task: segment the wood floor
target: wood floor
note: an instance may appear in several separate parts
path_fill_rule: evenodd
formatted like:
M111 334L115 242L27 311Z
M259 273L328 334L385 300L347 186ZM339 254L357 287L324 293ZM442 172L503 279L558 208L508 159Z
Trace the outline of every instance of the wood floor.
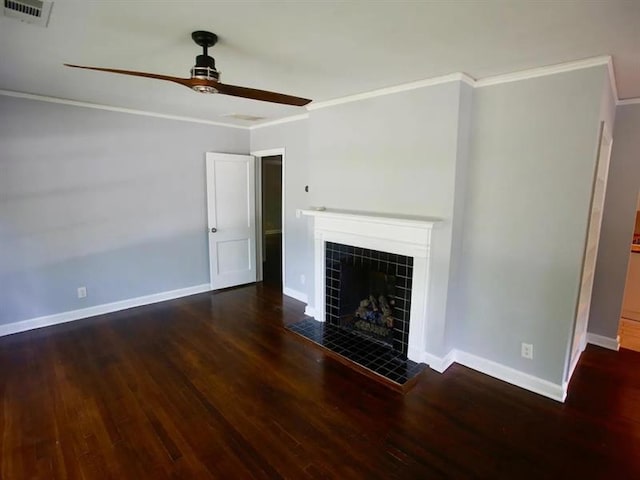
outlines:
M350 370L284 330L281 324L301 319L303 305L261 285L211 294L204 294L0 339L0 477L4 480L41 479L279 479L331 478L342 479L521 478L584 478L623 479L640 478L640 353L622 350L618 353L591 346L586 349L574 375L568 399L563 405L454 364L443 376L428 370L415 388L403 397Z
M625 318L621 318L619 328L620 344L622 348L624 348L640 352L640 321Z

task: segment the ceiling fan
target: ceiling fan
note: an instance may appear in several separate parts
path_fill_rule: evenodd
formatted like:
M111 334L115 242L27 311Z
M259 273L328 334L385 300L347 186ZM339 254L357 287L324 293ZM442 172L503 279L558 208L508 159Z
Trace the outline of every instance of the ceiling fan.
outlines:
M69 67L93 70L163 80L186 86L198 92L211 94L216 93L251 99L275 103L298 106L304 106L312 100L263 90L224 84L219 82L220 72L216 71L214 58L208 56L208 49L217 43L218 38L216 34L205 31L194 31L191 36L195 43L203 48L203 54L196 56L196 64L191 70L191 78L182 78L150 73L126 70L63 64Z

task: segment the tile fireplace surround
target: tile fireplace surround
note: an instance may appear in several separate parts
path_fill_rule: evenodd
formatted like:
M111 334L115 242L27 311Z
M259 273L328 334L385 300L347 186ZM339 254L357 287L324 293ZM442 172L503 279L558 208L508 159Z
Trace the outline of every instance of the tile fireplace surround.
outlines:
M326 242L330 242L411 257L413 261L413 279L411 291L411 303L409 315L409 328L407 358L416 362L424 362L425 352L425 340L429 330L428 311L429 269L431 238L431 231L438 219L420 217L386 216L381 214L328 209L326 210L301 210L300 214L314 218L314 256L315 308L310 309L315 319L322 322L326 321L325 302L326 283L325 268Z

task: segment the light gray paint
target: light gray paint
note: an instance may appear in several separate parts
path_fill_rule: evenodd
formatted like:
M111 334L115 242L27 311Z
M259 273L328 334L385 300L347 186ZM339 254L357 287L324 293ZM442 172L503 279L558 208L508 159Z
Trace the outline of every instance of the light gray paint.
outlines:
M209 126L0 96L0 284L0 324L12 322L201 284L209 282L208 263L204 161L205 151L248 153L249 131ZM80 286L87 286L88 298L77 300L76 288Z
M446 328L444 346L444 353L454 348L455 326L460 320L462 299L461 294L462 270L465 210L468 171L470 158L470 147L474 89L466 84L461 84L461 91L458 116L459 117L457 155L455 170L454 208L452 226L452 241L449 280L449 292L447 298L447 307Z
M594 284L588 332L615 339L617 335L626 279L630 243L633 236L638 193L640 185L640 104L617 107L616 123L613 135L613 144L603 219Z
M444 219L433 230L429 303L430 330L426 340L426 350L436 355L443 355L445 346L445 323L454 227L454 195L456 180L456 164L459 147L459 115L470 110L470 92L458 82L444 84L332 107L311 112L309 132L311 197L313 205L331 208L383 213L437 217ZM461 88L465 88L464 105L461 108Z
M596 141L594 155L597 161L599 161L601 135L605 135L605 131L610 137L613 133L613 129L615 124L616 108L616 100L614 96L610 76L607 74L604 78L601 94L598 136ZM587 318L587 325L582 321L578 324L577 312L573 327L565 364L564 381L568 382L572 373L572 368L582 352L575 347L586 345L586 335L588 328L588 323L589 319ZM587 249L588 235L587 233L583 250L585 253L584 261L586 262L586 255ZM597 162L594 168L594 180L596 176ZM602 125L604 131L600 132L600 124ZM597 208L591 205L591 209ZM593 285L592 287L592 299L593 297ZM597 252L595 261L597 262Z
M556 383L562 383L565 361L573 329L594 170L601 106L601 96L606 70L599 67L589 69L477 89L474 96L470 164L467 183L463 253L462 288L463 312L455 328L455 344L462 350ZM534 343L534 360L523 359L520 354L521 342Z
M340 105L310 112L310 134L311 169L310 174L312 202L316 205L357 210L435 216L450 218L453 212L454 159L457 145L459 81Z
M313 292L313 265L312 244L305 219L296 219L295 210L308 208L310 204L309 195L304 189L308 182L308 121L302 120L251 130L251 152L279 148L285 148L284 164L285 174L285 203L284 208L285 220L284 231L285 253L285 287L302 293ZM301 281L301 275L305 275L305 285Z

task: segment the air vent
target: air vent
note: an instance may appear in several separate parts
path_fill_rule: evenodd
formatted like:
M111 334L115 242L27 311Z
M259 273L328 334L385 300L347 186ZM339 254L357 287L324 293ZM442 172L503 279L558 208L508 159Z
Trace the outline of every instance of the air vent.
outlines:
M53 2L34 0L4 0L4 8L3 12L4 16L17 19L23 22L39 26L46 27L48 24Z
M226 117L242 120L253 122L266 119L266 117L256 116L245 114L234 113L232 114L226 114L221 116Z

